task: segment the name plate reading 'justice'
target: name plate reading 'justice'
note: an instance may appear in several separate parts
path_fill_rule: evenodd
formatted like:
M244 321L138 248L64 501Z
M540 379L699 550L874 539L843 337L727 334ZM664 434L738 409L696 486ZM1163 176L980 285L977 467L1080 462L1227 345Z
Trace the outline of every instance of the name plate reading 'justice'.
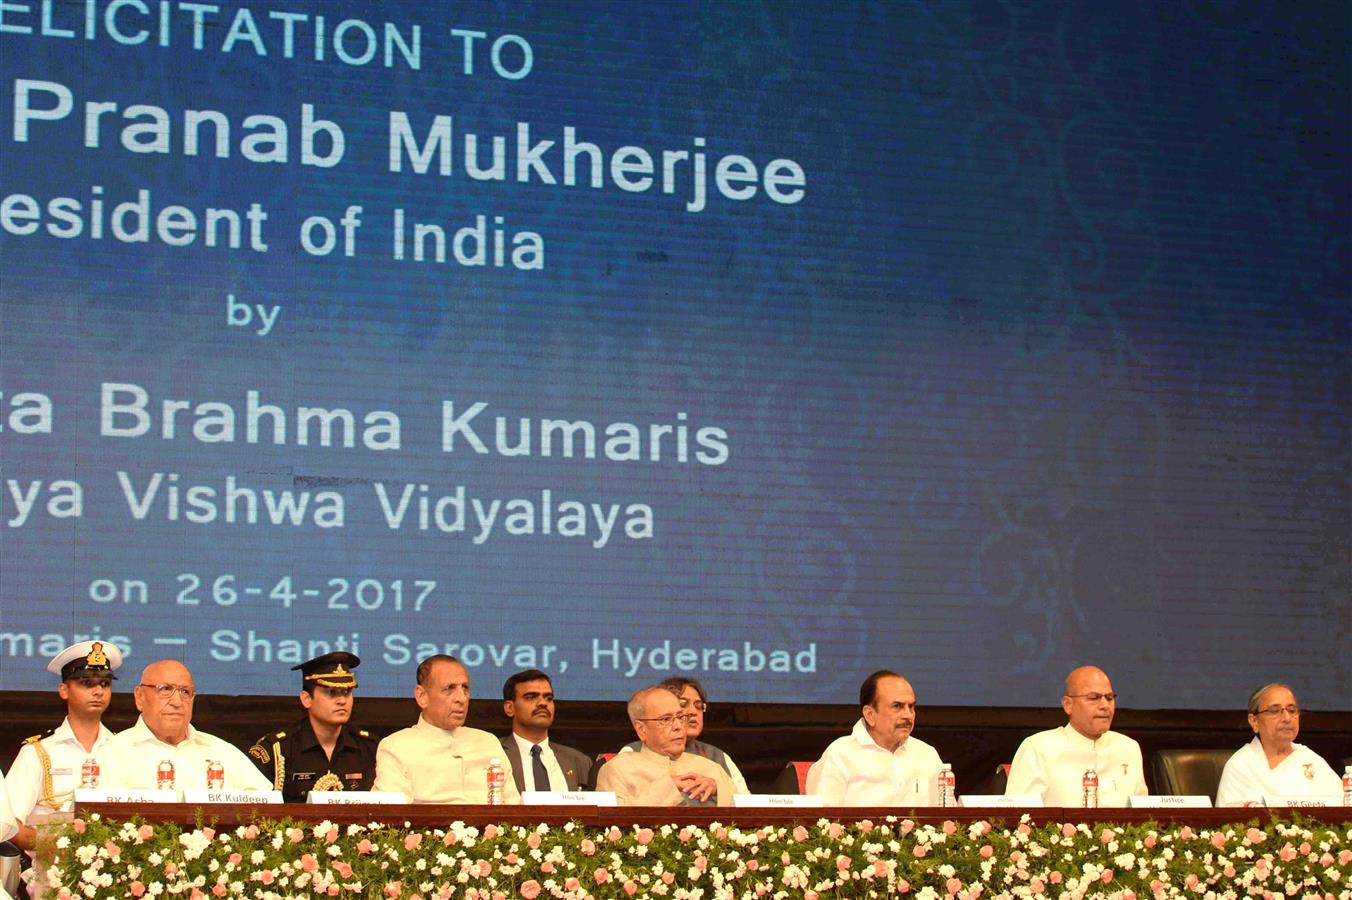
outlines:
M998 795L964 795L959 798L959 806L975 808L1039 808L1044 805L1040 795L1010 795L1000 794Z
M366 804L389 805L403 805L409 802L406 794L402 792L376 791L310 791L307 795L307 803L319 805L361 805Z
M1204 795L1149 795L1145 796L1129 796L1127 805L1132 808L1208 808L1212 806L1211 797Z
M564 805L610 807L617 806L616 794L612 791L526 791L521 794L523 805Z
M822 801L820 795L814 794L794 795L772 794L733 794L733 803L734 807L749 807L814 808L822 806Z
M231 790L223 789L209 790L195 789L184 791L184 802L192 804L281 804L283 800L281 791Z
M74 793L74 799L77 804L86 803L178 803L181 799L181 792L176 790L122 789L77 788Z

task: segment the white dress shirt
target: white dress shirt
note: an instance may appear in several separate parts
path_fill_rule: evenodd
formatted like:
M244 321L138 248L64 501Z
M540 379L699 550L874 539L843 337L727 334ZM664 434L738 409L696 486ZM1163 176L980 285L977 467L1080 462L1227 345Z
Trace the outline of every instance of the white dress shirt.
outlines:
M462 804L487 804L487 769L491 759L498 758L506 769L505 752L499 740L488 732L464 726L449 731L434 725L421 716L415 725L396 732L383 739L377 747L375 791L403 792L415 803ZM521 802L512 774L508 771L504 784L504 799L509 805Z
M1093 741L1068 725L1031 735L1022 742L1011 765L1005 793L1009 795L1040 795L1047 807L1081 807L1083 803L1083 775L1092 768L1098 774L1098 805L1105 807L1124 807L1129 796L1147 795L1143 772L1142 754L1138 742L1124 735L1109 731Z
M850 734L834 741L809 771L805 787L808 794L819 794L826 806L904 806L925 807L937 805L937 778L942 762L938 753L932 746L911 735L892 752L878 745L869 732L865 720L860 718Z
M101 751L101 787L108 789L152 790L156 788L158 767L162 760L168 760L175 766L175 788L182 790L206 790L207 761L214 760L223 765L226 790L271 790L272 784L243 752L225 740L198 730L189 724L186 739L175 745L162 741L153 734L141 716L132 727L113 736Z
M521 786L521 790L542 791L568 791L568 783L564 772L551 748L547 737L540 742L541 757L550 781L548 785L537 786L534 781L533 761L531 750L536 745L513 731L512 737L520 754L523 777L525 784Z
M1271 768L1259 739L1255 736L1251 742L1234 753L1224 768L1216 798L1217 806L1261 805L1265 798L1307 796L1341 797L1342 790L1341 779L1325 760L1302 744L1293 743L1292 752L1275 767Z
M37 748L27 740L21 747L7 777L9 807L17 823L32 825L59 811L70 809L75 788L79 786L83 763L90 755L99 761L103 749L114 736L112 731L100 723L92 751L87 751L75 735L67 717L53 733L41 739L40 744L50 760L51 798L44 797L44 766Z

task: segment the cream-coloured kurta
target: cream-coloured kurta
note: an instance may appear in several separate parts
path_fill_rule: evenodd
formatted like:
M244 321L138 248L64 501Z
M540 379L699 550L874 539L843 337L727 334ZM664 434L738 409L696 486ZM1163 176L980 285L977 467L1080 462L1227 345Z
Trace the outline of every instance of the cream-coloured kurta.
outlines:
M892 752L878 745L869 732L865 720L860 717L850 734L834 741L810 770L806 786L807 793L819 795L826 806L913 806L924 807L937 805L937 776L942 763L939 754L932 746L911 735Z
M207 761L219 761L224 769L224 790L271 790L272 784L243 752L225 740L198 730L189 725L186 739L175 745L164 742L155 736L141 716L137 721L131 728L114 735L100 751L101 777L100 786L107 789L151 790L156 788L158 767L161 761L168 760L174 765L176 788L180 790L206 790Z
M1291 753L1274 768L1270 768L1259 738L1255 736L1250 743L1236 751L1226 763L1217 792L1216 806L1238 806L1263 804L1265 798L1307 796L1331 797L1337 802L1342 792L1341 778L1320 756L1302 744L1293 743Z
M498 758L507 772L506 754L498 738L485 731L463 726L450 731L433 725L420 716L416 724L392 734L382 740L377 749L375 791L403 792L414 803L459 804L486 804L488 799L487 771L490 760ZM509 771L504 784L504 800L510 804L520 804L520 795Z
M689 773L711 777L717 784L717 806L730 806L735 788L727 772L716 763L708 759L686 752L674 760L645 746L637 752L619 753L601 767L597 780L597 791L615 791L618 804L624 806L686 806L709 805L695 803L681 793L673 780L673 776Z
M5 775L0 771L0 840L6 840L16 834L18 829L7 798ZM0 888L0 893L3 893L3 888Z
M18 823L32 824L64 808L69 810L75 788L79 786L84 760L91 755L99 762L104 747L115 734L101 723L92 751L87 751L76 737L67 717L55 731L38 742L50 761L51 797L46 797L44 790L45 772L41 755L32 742L24 742L7 776L7 786L11 811Z
M1143 796L1147 794L1143 771L1142 755L1138 742L1124 735L1108 731L1095 740L1089 739L1068 725L1037 733L1024 740L1015 755L1008 777L1006 795L1040 795L1045 805L1053 807L1080 807L1083 803L1083 775L1091 768L1098 773L1098 805L1105 807L1126 806L1128 796Z

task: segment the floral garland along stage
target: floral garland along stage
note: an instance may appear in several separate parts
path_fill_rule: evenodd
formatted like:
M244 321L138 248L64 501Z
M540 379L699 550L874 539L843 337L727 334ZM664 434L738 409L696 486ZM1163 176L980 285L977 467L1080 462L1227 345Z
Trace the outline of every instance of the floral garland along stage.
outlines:
M820 819L814 825L630 827L453 825L441 830L263 820L233 829L106 821L95 815L46 832L37 877L58 897L316 898L335 897L506 900L513 898L799 898L913 896L921 898L1065 897L1069 898L1242 897L1352 897L1352 824L1326 825L1297 817L1206 829L1169 825L1032 825L1026 815L1014 826L988 822L921 824L900 817L846 824Z

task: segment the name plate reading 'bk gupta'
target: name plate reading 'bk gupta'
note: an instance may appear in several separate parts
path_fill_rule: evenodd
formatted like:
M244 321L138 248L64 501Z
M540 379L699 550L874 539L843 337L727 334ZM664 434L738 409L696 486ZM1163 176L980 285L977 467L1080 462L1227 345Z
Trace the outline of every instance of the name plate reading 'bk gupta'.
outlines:
M1342 805L1342 798L1336 795L1276 795L1270 796L1264 795L1264 804L1269 807L1329 807Z
M319 805L363 805L367 804L386 805L404 805L409 802L407 795L402 792L378 791L310 791L307 795L307 803Z

